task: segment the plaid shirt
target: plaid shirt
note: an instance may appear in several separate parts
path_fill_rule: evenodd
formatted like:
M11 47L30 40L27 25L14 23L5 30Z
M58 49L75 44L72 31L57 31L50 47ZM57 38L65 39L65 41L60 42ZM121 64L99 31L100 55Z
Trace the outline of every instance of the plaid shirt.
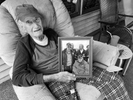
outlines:
M81 82L89 85L90 84L94 86L103 94L104 94L105 98L108 100L130 100L129 96L128 95L127 91L124 85L124 83L120 76L114 73L107 72L106 70L101 69L97 67L94 67L93 70L93 77L89 79L77 79L78 82ZM77 92L75 92L75 93L71 95L70 90L74 89L75 87L75 86L74 82L69 83L53 82L49 84L49 88L55 97L59 100L77 100L77 99L79 100L79 98L77 94Z

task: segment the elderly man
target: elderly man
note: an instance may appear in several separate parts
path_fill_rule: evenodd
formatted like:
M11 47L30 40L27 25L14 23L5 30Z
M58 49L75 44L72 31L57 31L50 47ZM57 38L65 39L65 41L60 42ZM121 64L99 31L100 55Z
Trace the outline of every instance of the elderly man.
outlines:
M50 29L44 29L42 23L42 17L35 8L31 5L29 5L25 4L25 5L18 6L16 9L16 17L18 22L22 24L24 29L26 30L28 34L24 37L22 37L18 43L16 53L16 55L13 68L13 77L12 81L14 85L21 86L31 86L37 84L42 84L53 81L66 82L68 82L72 80L76 80L75 74L74 76L73 74L66 72L57 72L59 71L58 62L58 53L57 42L58 38L56 33L54 30Z
M49 88L55 97L59 100L75 100L77 99L75 95L71 95L77 92L72 91L68 91L75 87L74 86L73 83L76 79L75 75L71 73L65 71L63 72L58 72L59 70L58 59L58 55L57 40L58 36L54 30L50 29L43 28L42 21L43 18L33 6L31 5L23 4L25 5L21 5L16 8L16 18L18 22L18 23L22 24L23 27L28 34L24 37L22 37L18 43L16 53L16 55L13 67L13 73L12 82L14 85L21 86L32 86L38 84L45 84L50 87ZM125 92L125 88L122 87L122 82L120 78L112 73L110 73L101 69L98 68L93 70L94 76L92 79L83 81L85 80L78 80L86 84L91 84L97 88L102 93L103 93L108 100L129 100L128 94L123 92ZM86 94L87 92L85 93L86 97L89 94Z
M77 56L80 55L82 55L84 58L85 61L86 50L85 52L84 45L83 44L79 44L79 48L77 52Z

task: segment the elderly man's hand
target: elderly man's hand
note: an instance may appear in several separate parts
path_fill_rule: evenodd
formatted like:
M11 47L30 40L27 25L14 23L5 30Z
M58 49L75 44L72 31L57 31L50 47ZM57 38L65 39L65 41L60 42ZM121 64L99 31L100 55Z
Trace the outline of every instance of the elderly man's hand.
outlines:
M67 82L67 83L71 81L72 80L76 80L76 76L73 74L66 71L62 72L60 72L56 74L56 80L62 82Z

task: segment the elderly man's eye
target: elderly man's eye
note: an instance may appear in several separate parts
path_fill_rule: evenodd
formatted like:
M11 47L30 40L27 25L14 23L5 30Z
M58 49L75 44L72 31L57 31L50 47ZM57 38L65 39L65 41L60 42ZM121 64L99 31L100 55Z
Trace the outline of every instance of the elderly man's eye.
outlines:
M40 18L36 18L35 21L35 22L39 23L40 22Z
M26 21L27 24L32 24L32 21Z

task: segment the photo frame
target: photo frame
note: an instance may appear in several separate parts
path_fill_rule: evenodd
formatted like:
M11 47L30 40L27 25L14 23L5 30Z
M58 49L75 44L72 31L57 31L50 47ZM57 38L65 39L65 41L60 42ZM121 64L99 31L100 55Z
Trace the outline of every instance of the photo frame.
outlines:
M93 55L92 57L93 52L92 50L93 46L92 44L93 40L93 37L89 36L91 37L59 37L58 39L59 49L58 47L59 57L59 67L60 65L59 69L60 73L62 71L67 71L71 73L74 73L76 76L76 78L88 78L92 77L92 60Z

